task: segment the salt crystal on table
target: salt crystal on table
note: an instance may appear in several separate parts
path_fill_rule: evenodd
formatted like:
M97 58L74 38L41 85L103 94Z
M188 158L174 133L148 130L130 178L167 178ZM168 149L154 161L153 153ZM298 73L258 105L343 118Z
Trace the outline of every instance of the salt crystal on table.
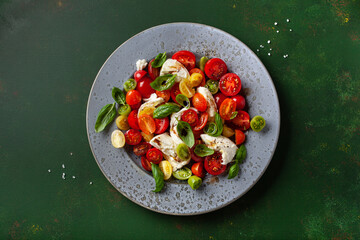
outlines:
M51 171L51 169L48 169L49 174Z
M65 175L67 174L63 173L62 174L62 179L65 179Z
M275 31L278 33L279 33L279 30Z
M292 32L292 29L289 29L290 32Z
M262 48L264 48L264 46L262 45L259 46Z
M65 167L65 165L63 163L62 166L63 170Z
M290 19L287 19L286 22L290 22Z
M271 51L272 49L273 48L268 49Z
M275 27L277 25L279 24L276 22L274 22Z
M257 52L259 52L259 49L257 49Z
M77 177L73 176L71 177L74 179Z
M70 153L71 157L73 154L71 151Z
M268 56L271 56L271 53L268 53Z
M90 182L89 184L92 185L94 183Z
M272 42L269 40L266 42L269 44Z

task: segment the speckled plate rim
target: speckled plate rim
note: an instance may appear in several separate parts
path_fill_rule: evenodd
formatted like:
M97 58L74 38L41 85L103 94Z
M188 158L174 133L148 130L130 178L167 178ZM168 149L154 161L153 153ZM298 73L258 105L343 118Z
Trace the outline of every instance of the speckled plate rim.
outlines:
M270 74L265 66L255 53L244 43L238 39L234 36L222 30L215 27L203 24L190 22L174 22L172 23L167 23L158 25L144 30L134 35L123 43L111 53L99 70L95 78L89 93L87 104L86 113L86 130L90 148L96 162L102 173L115 189L128 199L133 202L143 207L152 211L160 213L169 215L182 216L190 216L199 215L215 211L225 207L229 205L237 200L247 193L259 180L265 172L269 165L273 157L276 150L279 137L280 133L281 117L280 111L280 106L276 89L273 81ZM171 25L180 25L182 24L188 24L201 26L210 28L219 32L229 37L234 39L243 45L252 57L254 57L264 70L270 81L271 86L274 90L275 104L278 110L277 116L278 120L277 131L274 141L274 148L267 163L259 175L251 185L244 191L236 197L229 201L219 206L212 209L206 210L201 212L191 213L176 213L163 211L151 208L131 198L118 189L105 173L96 156L93 149L90 138L89 131L88 121L89 105L91 98L91 94L95 85L99 75L110 58L125 44L130 41L135 37L145 32L162 26Z

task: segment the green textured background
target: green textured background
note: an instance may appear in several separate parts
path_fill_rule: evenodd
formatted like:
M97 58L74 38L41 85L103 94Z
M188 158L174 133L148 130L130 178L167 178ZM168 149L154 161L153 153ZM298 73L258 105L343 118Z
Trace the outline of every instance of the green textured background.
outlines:
M303 1L299 0L259 1L212 0L194 1L177 0L169 1L119 1L53 0L45 1L23 0L0 0L0 239L242 239L360 239L360 62L360 1L352 0ZM123 42L138 32L156 25L178 21L203 23L225 30L241 40L256 52L260 44L265 46L258 54L273 78L280 100L282 122L280 138L274 158L261 180L243 197L231 205L213 213L192 217L167 216L149 211L129 201L114 189L102 174L92 156L86 135L85 118L87 99L94 78L107 57ZM67 179L61 180L62 171L66 173ZM267 55L271 46L272 56Z

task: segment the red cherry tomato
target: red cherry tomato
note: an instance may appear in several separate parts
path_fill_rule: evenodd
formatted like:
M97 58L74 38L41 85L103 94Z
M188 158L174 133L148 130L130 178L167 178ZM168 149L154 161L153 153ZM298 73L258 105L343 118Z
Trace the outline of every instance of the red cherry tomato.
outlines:
M149 98L151 94L155 93L155 91L150 85L150 83L153 81L148 77L144 77L138 81L137 85L136 90L138 90L143 98Z
M160 119L154 119L156 127L155 134L159 134L164 133L167 129L169 125L169 118L167 117Z
M201 130L195 131L197 130L192 129L195 140L198 139L200 139L201 134L203 134L205 133Z
M202 130L205 126L208 120L209 116L210 115L206 112L203 112L201 115L197 125L194 127L194 131L198 131Z
M189 125L193 127L197 125L199 118L198 120L198 115L196 111L192 109L187 109L189 110L184 111L181 116L181 120L186 122L190 124Z
M235 141L236 145L238 145L242 144L245 140L246 136L245 135L241 130L236 129L235 132Z
M192 52L183 50L184 51L179 51L175 53L172 57L172 59L174 59L178 61L183 64L188 71L189 71L195 67L196 60L195 56Z
M193 97L192 99L192 103L195 108L199 111L201 112L205 112L207 109L207 102L204 96L200 93L196 93Z
M133 147L133 151L135 155L140 156L145 155L147 152L151 147L152 146L148 143L146 142L142 142L138 144Z
M229 98L228 98L224 100L220 106L219 113L222 119L223 118L225 120L230 120L232 116L233 112L237 111L236 110L236 105L235 101Z
M237 115L233 120L232 118L232 123L236 125L238 127L243 131L247 130L250 126L250 118L248 113L244 111L239 111Z
M233 99L236 103L236 110L240 110L244 109L245 105L246 101L245 103L245 99L244 97L240 95L237 95L230 98Z
M176 97L178 94L182 94L181 93L179 89L179 83L175 83L173 87L171 88L170 92L172 100L176 103L179 103L176 101Z
M144 70L139 70L134 73L134 78L137 82L147 74L148 73Z
M214 97L215 101L217 105L218 110L219 109L221 105L221 104L227 97L222 93L221 92L217 93Z
M161 91L156 91L157 96L163 98L165 102L168 102L170 99L170 90L165 90Z
M219 88L221 92L227 96L233 96L239 93L241 89L241 81L237 74L231 73L227 73L221 77L219 84Z
M142 135L141 135L140 131L134 129L130 129L124 134L125 136L125 140L127 144L132 145L136 145L140 143L142 139Z
M222 156L220 152L216 151L214 154L206 157L204 163L205 170L210 174L213 175L218 175L222 173L226 170L226 165L222 165L221 163L222 159Z
M203 162L205 158L206 157L200 157L194 153L194 151L195 147L199 144L195 144L190 150L191 155L191 159L195 161L196 162Z
M203 79L199 86L205 86L206 82L205 74L198 68L194 68L189 71L190 76L194 73L200 73L202 75Z
M222 60L218 58L212 58L206 62L204 69L205 73L208 77L209 78L213 80L219 80L226 72L227 74L227 67L226 63Z
M152 148L149 150L148 151L146 155L146 158L151 162L155 164L159 164L162 160L163 159L163 155L161 151L156 148Z
M138 122L138 115L137 117L138 112L137 110L133 110L133 112L132 110L128 117L128 122L129 126L133 129L139 130L140 128Z
M198 162L194 164L193 164L191 168L193 174L201 178L203 178L205 175L204 167L204 163L202 162Z
M148 67L148 72L151 79L154 80L160 75L160 69L162 68L153 68L151 65L151 63L155 60L153 59L149 62Z
M141 95L139 91L135 90L131 90L127 92L126 97L126 103L130 105L134 105L140 103L142 98L141 99Z
M139 109L140 105L141 107L141 102L138 103L133 105L130 105L130 106L132 110L136 110Z
M156 129L156 127L154 119L150 116L146 114L140 114L142 115L138 116L138 121L140 129L146 134L148 135L154 133Z
M148 171L152 171L152 169L151 164L145 156L142 156L141 159L141 163L143 168Z

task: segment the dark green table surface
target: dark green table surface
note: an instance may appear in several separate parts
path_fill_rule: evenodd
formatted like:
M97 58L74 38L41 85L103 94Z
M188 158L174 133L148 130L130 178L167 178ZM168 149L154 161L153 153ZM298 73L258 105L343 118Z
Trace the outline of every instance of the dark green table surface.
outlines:
M360 2L356 0L303 1L299 0L261 1L220 0L196 1L138 1L52 0L46 1L24 0L1 0L0 5L0 239L302 239L360 239L360 36ZM180 21L204 23L224 30L238 38L256 52L271 74L278 93L281 107L281 132L277 150L269 167L259 182L243 197L227 207L212 213L191 217L178 217L159 214L140 207L118 193L101 173L90 151L85 126L85 117L88 94L96 74L109 55L123 42L140 31L159 24ZM66 172L66 180L62 179L62 172Z

